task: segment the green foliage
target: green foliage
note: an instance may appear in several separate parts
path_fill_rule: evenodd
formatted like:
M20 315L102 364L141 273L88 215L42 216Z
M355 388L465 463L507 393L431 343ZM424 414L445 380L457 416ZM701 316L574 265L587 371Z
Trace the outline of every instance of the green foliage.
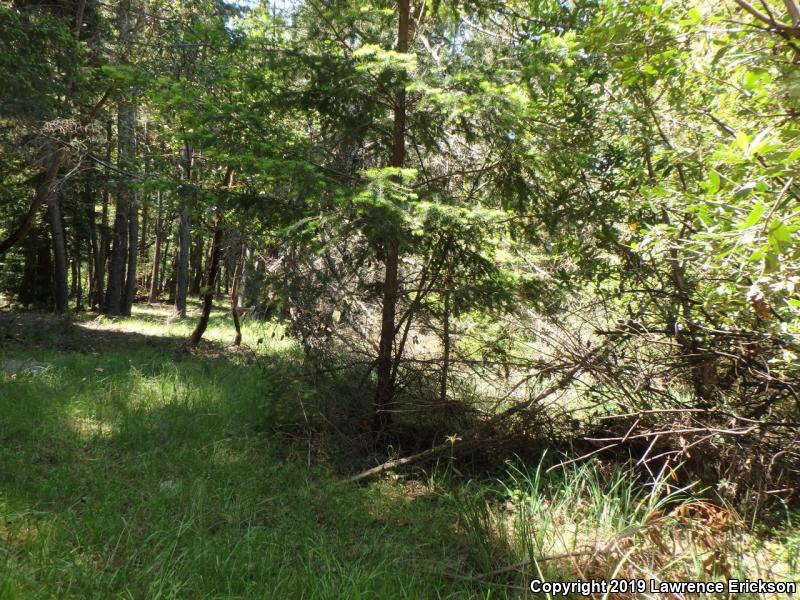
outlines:
M80 70L83 54L83 49L71 32L67 21L46 10L33 7L21 10L8 3L3 3L0 7L0 30L4 32L0 40L0 74L3 84L0 94L0 118L49 119L63 114L64 102L74 100L75 82L82 74Z

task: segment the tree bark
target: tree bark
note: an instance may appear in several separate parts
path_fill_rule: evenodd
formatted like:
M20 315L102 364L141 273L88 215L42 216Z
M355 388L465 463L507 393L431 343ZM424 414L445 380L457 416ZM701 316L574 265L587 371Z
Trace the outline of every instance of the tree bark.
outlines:
M373 420L373 432L379 435L391 422L391 407L394 396L394 383L392 379L393 354L396 308L398 293L399 240L390 238L385 244L385 266L381 328L378 357L376 366L377 380L375 403L375 412ZM391 167L403 167L405 162L405 142L406 96L405 88L398 91L394 106ZM408 49L409 27L409 0L398 0L399 21L398 26L397 52L406 53Z
M106 189L102 195L101 219L98 243L98 253L96 259L96 275L97 289L95 302L98 310L102 312L106 309L104 292L106 283L106 276L111 249L111 238L109 234L109 208L111 197L110 191ZM112 120L108 119L106 123L106 164L111 166L112 154L113 132ZM110 179L110 170L108 166L105 170L106 180Z
M245 258L245 246L241 243L241 250L237 258L232 280L230 298L230 304L231 314L234 324L236 333L233 345L239 347L242 337L238 310L239 290L238 292L239 280Z
M138 204L133 194L132 194L129 212L129 247L127 271L127 277L124 297L122 302L121 311L123 315L130 316L132 311L132 306L136 293L138 285L136 276L137 272L138 254L137 250L138 238Z
M59 314L67 310L68 304L67 260L65 239L58 194L52 193L48 199L48 218L50 227L53 253L54 277L54 311Z
M175 298L175 307L177 314L181 317L185 317L187 310L187 299L189 283L190 226L190 213L186 198L184 198L180 213L177 276ZM193 156L192 147L187 141L184 145L184 177L187 182L190 181Z
M51 308L52 304L53 289L52 282L52 247L51 238L43 226L33 227L30 234L22 243L24 254L24 264L22 276L17 294L18 302L27 307Z
M156 222L154 232L155 239L154 244L154 254L151 275L150 288L147 302L152 303L156 301L160 290L160 275L159 271L161 258L161 252L163 220L161 192L158 191L156 201Z
M76 253L73 262L74 268L74 272L73 274L76 282L75 291L75 311L80 312L83 310L82 301L83 290L81 268L80 244L76 244Z
M194 296L200 296L203 283L204 272L203 271L204 239L204 231L199 231L190 255L190 260L191 280L188 294ZM210 258L211 248L208 249L209 256L207 260Z
M218 207L208 261L208 266L203 294L203 303L201 316L188 342L188 347L196 347L207 327L213 305L214 293L214 284L218 277L220 261L222 235L223 231L223 211ZM234 169L229 166L226 170L224 184L228 189L233 185L234 175Z
M144 201L143 200L141 210L141 226L139 227L140 233L140 240L138 246L140 261L144 263L147 257L147 244L148 232L150 224L149 209L149 203ZM145 168L145 172L148 172L149 168L146 164Z
M213 305L214 291L214 283L218 275L222 233L223 219L222 214L218 213L216 219L215 227L210 250L210 254L206 279L206 285L203 290L203 303L201 315L196 327L193 332L188 343L188 347L196 347L207 327Z
M129 180L122 184L117 192L117 202L113 238L112 256L106 300L106 312L113 315L130 315L133 297L136 289L136 279L138 230L138 212L135 199L135 194ZM118 165L121 171L130 173L135 169L136 141L135 130L136 110L134 101L122 94L118 101ZM117 7L117 15L119 31L119 41L127 60L132 36L132 25L130 17L131 0L120 0ZM127 278L125 274L127 265Z
M107 314L114 315L121 314L122 295L124 290L124 272L127 254L128 236L128 207L121 195L117 198L112 239L112 246L104 310Z
M91 310L99 309L102 303L104 258L101 246L102 244L98 241L95 206L93 195L93 179L90 174L85 183L84 192L84 202L86 210L88 225L90 248L90 265L88 295L88 305Z
M126 181L120 191L126 210L127 221L126 225L128 240L127 267L127 275L120 307L120 314L130 317L137 286L136 274L137 270L138 248L138 205L135 192L130 181ZM119 103L118 122L118 160L121 168L132 173L135 169L136 147L136 134L135 130L136 112L135 104L127 99L121 99Z

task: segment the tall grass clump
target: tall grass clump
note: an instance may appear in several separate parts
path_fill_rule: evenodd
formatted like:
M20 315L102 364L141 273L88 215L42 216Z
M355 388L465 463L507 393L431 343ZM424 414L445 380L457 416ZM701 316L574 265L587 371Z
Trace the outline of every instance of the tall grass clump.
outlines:
M677 488L672 468L666 467L656 476L645 479L629 467L594 462L547 471L544 457L537 465L509 465L505 477L494 486L474 485L454 499L460 528L471 549L470 559L474 572L464 577L482 586L496 586L498 590L523 592L532 579L556 581L597 579L712 580L767 578L773 580L796 580L797 568L790 542L778 549L763 543L732 508L710 502L696 483Z

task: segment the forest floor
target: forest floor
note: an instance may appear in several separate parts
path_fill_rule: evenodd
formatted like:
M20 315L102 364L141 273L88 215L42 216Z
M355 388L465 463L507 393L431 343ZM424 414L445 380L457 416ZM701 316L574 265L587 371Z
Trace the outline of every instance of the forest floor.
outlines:
M258 351L228 349L234 331L227 317L215 312L201 352L187 355L181 348L195 320L169 322L166 308L137 308L133 319L82 318L62 320L47 316L0 312L0 598L414 598L465 597L466 585L437 576L464 553L451 529L451 517L434 496L407 493L402 486L385 483L365 487L340 483L327 468L312 464L306 451L275 436L274 427L299 387L295 350L277 326L246 324L243 344Z
M520 588L462 575L495 570L508 559L508 539L492 536L503 528L485 502L488 488L469 491L471 501L445 491L434 478L414 482L390 477L367 485L349 484L280 427L297 419L306 389L298 351L279 325L245 320L243 348L230 348L234 330L227 315L215 311L200 351L188 353L182 349L196 319L170 320L168 307L137 307L132 318L114 319L89 315L61 318L0 310L0 600L44 598L497 598L520 593ZM538 472L526 478L516 471L517 490L504 487L512 515L518 499L547 512L547 531L567 531L558 516L575 518L581 499L593 485L587 478L541 502ZM612 483L615 497L601 494L585 502L586 513L609 531L622 531L634 520L651 523L657 506L643 502L631 486ZM750 560L778 565L782 577L796 568L800 541L789 525L762 544L749 537L746 545L759 548ZM536 543L545 544L545 529ZM767 560L764 548L774 548Z

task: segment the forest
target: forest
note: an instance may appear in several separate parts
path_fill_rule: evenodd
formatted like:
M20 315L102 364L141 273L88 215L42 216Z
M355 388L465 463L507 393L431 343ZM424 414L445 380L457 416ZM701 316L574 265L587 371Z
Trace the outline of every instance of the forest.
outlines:
M800 6L791 0L0 0L0 600L39 598L654 598L786 598L786 585L800 583ZM695 594L669 582L721 582L725 592ZM551 583L601 581L588 592ZM740 585L745 580L769 582L771 589Z

